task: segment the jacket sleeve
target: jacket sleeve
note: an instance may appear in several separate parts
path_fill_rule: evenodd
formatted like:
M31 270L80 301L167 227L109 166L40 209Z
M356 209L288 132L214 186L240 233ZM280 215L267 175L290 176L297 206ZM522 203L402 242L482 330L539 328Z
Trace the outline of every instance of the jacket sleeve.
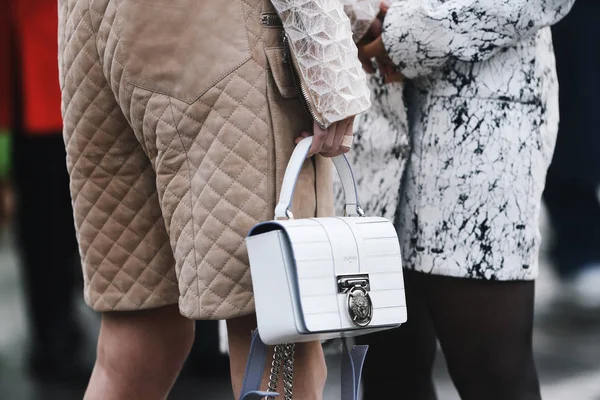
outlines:
M288 60L295 72L297 84L308 109L315 120L324 129L333 123L366 111L370 106L370 92L367 85L366 76L359 61L357 48L353 40L349 19L344 12L343 4L338 0L271 0L280 17L285 31Z
M341 0L346 14L350 19L354 40L356 42L360 41L366 33L379 13L381 0Z
M444 65L448 59L453 58L468 62L475 62L488 59L502 49L516 44L524 38L535 33L542 28L556 23L568 13L575 0L397 0L389 9L384 22L383 33L384 44L394 62L406 77L412 78L428 74Z

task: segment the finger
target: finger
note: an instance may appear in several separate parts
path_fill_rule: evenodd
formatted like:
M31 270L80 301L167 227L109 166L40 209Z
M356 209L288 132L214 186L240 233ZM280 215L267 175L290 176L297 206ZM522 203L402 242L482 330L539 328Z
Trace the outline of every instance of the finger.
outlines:
M378 69L381 75L386 76L387 74L387 70L388 70L386 65L380 58L376 59L376 63L378 67Z
M381 1L380 6L380 11L378 15L378 19L383 20L385 17L389 9L390 4L386 1Z
M372 41L382 34L383 24L379 18L374 19L369 27L363 36L357 44L362 45L368 43Z
M397 68L393 62L389 57L390 56L386 56L382 57L379 57L375 60L378 66L378 68L383 76L394 74L397 72Z
M352 134L347 134L343 136L343 139L340 147L350 149L352 148L354 137Z
M297 145L298 144L304 139L310 136L311 136L311 134L307 132L302 132L299 137L298 136L295 140L295 144Z
M343 137L349 135L353 135L354 129L355 116L353 116L347 119L347 124L345 128L343 133Z
M371 74L375 73L375 68L374 70L373 64L369 58L365 59L360 56L360 53L359 55L359 59L361 62L362 66L366 73Z
M339 121L334 123L327 129L327 136L321 149L319 153L324 153L322 152L331 153L333 150L333 145L336 133L339 129L343 121Z
M396 67L388 61L386 60L382 62L384 63L384 74L387 76L395 74L397 71L396 72Z
M359 45L358 48L358 57L362 65L364 70L368 73L371 74L375 73L375 71L371 58L363 54L362 49L364 45Z
M395 72L395 73L387 75L385 78L385 83L401 82L404 80L404 76L399 72Z
M325 139L327 135L327 130L323 130L315 121L313 124L313 139L311 147L308 155L309 157L320 152L324 143Z
M349 148L345 147L341 147L338 151L334 152L326 153L318 153L322 156L326 158L333 158L339 156L339 155L348 153L350 150Z
M380 36L368 44L361 46L361 50L363 57L371 59L371 58L384 57L388 54L387 53L381 36Z
M335 137L336 133L339 129L339 126L340 122L336 122L331 125L327 130L327 134L323 145L321 149L321 152L329 152L333 149L334 145Z
M377 19L371 24L367 33L368 37L372 40L373 40L380 36L382 32L383 24L381 20Z
M356 117L352 117L350 121L348 123L348 127L344 133L345 136L350 136L348 135L354 136L354 118Z
M354 116L348 119L348 124L345 129L343 134L345 135L343 136L353 136L354 130L354 124L355 118Z
M379 69L382 74L386 70L385 65L387 61L388 57L384 55L375 58L375 62L373 62L373 58L366 54L359 48L359 60L360 60L364 70L369 74L373 74ZM375 65L378 65L377 70Z
M344 135L347 129L348 123L348 118L347 120L341 121L340 122L338 127L337 127L335 136L333 141L333 145L329 152L337 152L341 148L344 137Z

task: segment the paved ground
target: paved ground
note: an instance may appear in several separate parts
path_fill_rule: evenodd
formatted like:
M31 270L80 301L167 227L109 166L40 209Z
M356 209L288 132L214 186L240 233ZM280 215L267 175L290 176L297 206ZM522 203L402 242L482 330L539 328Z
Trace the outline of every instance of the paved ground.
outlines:
M600 327L555 317L551 318L540 318L536 326L535 341L536 357L543 386L543 400L600 400ZM27 335L18 272L18 263L8 239L0 243L0 400L62 400L81 399L81 393L73 388L41 387L34 384L22 373L22 359L27 339ZM226 379L189 379L179 381L169 399L176 400L205 399L221 400L232 398ZM547 265L543 263L542 276L538 284L537 304L541 315L549 308L557 290L556 285L548 271ZM440 400L459 400L444 368L443 358L435 370ZM327 400L339 399L337 388L339 381L338 358L331 355L328 359L330 366L330 383L326 396ZM80 314L88 323L90 341L96 336L97 324L95 317L83 306ZM90 344L90 357L93 357L93 348Z

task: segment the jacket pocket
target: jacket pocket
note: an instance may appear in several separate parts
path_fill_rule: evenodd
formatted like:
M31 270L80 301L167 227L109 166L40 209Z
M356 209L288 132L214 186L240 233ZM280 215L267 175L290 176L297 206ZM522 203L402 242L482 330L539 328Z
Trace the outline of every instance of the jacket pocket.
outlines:
M243 11L239 0L218 1L208 0L118 0L117 25L121 49L120 61L123 65L127 81L132 85L154 92L163 94L191 104L209 89L251 58Z
M274 47L276 48L269 48L265 49L265 52L271 73L275 84L282 97L288 99L299 97L299 92L295 84L290 64L284 61L284 48Z

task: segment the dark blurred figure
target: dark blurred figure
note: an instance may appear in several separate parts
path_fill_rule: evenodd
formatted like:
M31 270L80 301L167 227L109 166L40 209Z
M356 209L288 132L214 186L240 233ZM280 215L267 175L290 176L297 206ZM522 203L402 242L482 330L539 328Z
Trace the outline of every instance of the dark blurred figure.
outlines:
M10 45L9 34L10 30L8 13L0 12L0 236L5 225L8 211L7 202L8 184L7 173L9 165L7 146L9 141L8 130L10 124L11 114L9 94L11 85L10 80L10 72L8 69L9 65L8 60L4 57L9 54Z
M194 344L190 353L182 374L193 378L204 377L221 377L229 380L229 356L220 352L219 325L219 321L207 320L197 320L195 323L196 334Z
M563 285L563 300L582 309L600 310L600 204L599 200L600 176L600 0L577 0L570 14L562 21L553 27L553 35L560 89L560 122L558 139L552 164L548 172L544 198L555 233L553 253L555 266Z
M0 70L0 81L4 82L4 97L0 102L5 114L11 115L9 127L12 134L13 152L13 172L12 181L16 194L15 200L16 216L14 223L22 267L31 340L27 364L30 374L39 381L56 382L87 382L91 367L83 365L82 357L83 336L77 320L76 302L78 287L77 249L62 134L57 59L57 3L52 0L10 0L2 2L4 28Z

